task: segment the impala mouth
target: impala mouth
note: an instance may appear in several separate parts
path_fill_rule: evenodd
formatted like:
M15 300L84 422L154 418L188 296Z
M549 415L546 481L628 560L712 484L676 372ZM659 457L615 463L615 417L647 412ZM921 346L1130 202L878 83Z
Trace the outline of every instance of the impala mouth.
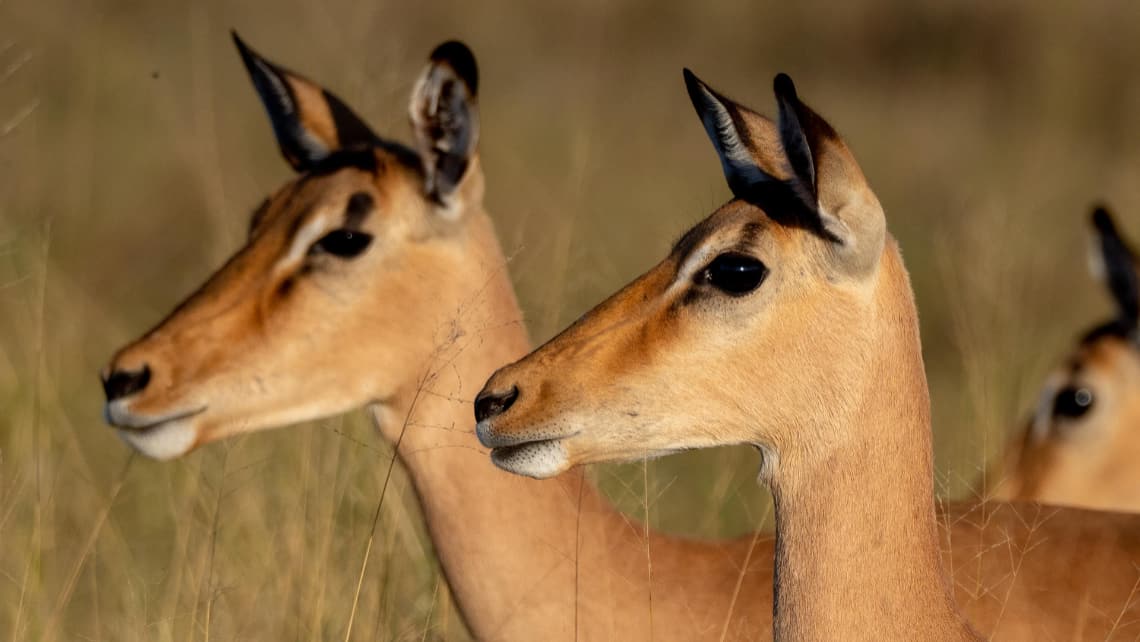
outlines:
M564 442L578 434L577 432L555 437L546 437L536 438L532 436L506 435L494 432L488 420L477 424L476 432L480 442L485 446L491 448L491 460L498 467L509 472L538 479L547 478L558 474L569 468L569 456Z
M113 402L106 406L104 414L107 422L113 426L121 439L131 447L147 457L160 460L170 460L181 456L193 449L198 440L197 431L194 427L193 419L207 409L206 405L193 410L175 413L157 418L133 415Z
M515 445L498 447L491 450L491 459L494 464L505 471L537 479L542 479L554 476L568 468L569 458L563 442L563 438L532 441Z
M208 407L204 405L189 410L177 411L158 416L150 416L133 414L127 406L124 400L118 400L107 403L104 407L104 419L110 425L118 429L128 430L145 431L155 428L167 423L187 419L205 411Z

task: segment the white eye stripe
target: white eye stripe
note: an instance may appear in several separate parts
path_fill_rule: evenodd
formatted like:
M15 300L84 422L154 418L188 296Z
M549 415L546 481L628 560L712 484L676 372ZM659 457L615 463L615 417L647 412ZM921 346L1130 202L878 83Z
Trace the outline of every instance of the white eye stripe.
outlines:
M709 247L705 245L692 250L678 269L676 278L673 285L670 289L684 287L686 288L698 271L702 269L716 256L716 252L711 251Z
M297 230L287 253L276 263L275 270L281 270L290 269L303 261L308 254L310 247L318 240L323 237L329 227L330 216L324 211L314 216Z

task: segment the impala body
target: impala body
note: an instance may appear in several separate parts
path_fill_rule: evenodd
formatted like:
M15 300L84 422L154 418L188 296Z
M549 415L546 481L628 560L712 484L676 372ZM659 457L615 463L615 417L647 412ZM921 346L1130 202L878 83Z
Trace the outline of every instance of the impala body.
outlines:
M778 124L724 97L686 71L689 94L716 150L734 198L685 234L663 261L605 301L545 345L493 375L475 402L478 435L496 465L517 474L544 479L584 463L629 459L726 444L752 444L763 453L759 477L772 491L776 505L774 635L780 640L962 640L976 637L956 605L980 631L997 639L1133 639L1140 630L1134 596L1140 573L1140 517L990 502L934 509L929 402L912 291L897 245L886 230L884 213L850 152L831 126L799 99L789 78L777 76ZM764 601L750 606L765 611L774 606Z
M117 352L103 373L107 418L126 442L147 456L169 460L218 439L367 407L405 465L417 491L443 571L472 633L481 640L548 640L749 639L770 626L770 613L735 606L771 600L771 555L759 534L724 542L691 541L650 532L618 512L577 472L543 483L510 476L489 465L472 432L471 401L478 387L495 368L524 354L530 346L491 221L483 207L484 178L476 151L478 124L476 63L466 46L453 42L438 46L414 88L410 108L415 148L378 138L336 95L256 54L238 40L238 48L270 118L280 149L297 174L255 209L247 242L200 288L152 330Z

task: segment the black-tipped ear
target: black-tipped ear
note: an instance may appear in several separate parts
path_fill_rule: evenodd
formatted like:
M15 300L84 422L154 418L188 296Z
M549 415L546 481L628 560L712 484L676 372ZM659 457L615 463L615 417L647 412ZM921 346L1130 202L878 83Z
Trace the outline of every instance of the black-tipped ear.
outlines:
M786 111L794 122L784 123L785 101L781 101L781 123L778 128L771 120L736 103L714 91L686 68L683 73L689 96L720 159L727 183L735 196L764 208L768 215L782 224L807 228L831 239L831 235L824 229L816 203L812 157L794 111ZM785 137L797 146L791 150L785 149ZM796 154L793 162L789 153Z
M734 195L743 199L752 193L756 185L762 183L781 183L781 179L765 170L751 152L748 128L744 122L744 108L717 93L685 67L683 76L690 99L719 157L726 180ZM754 114L755 118L766 120L761 116Z
M248 47L235 31L232 36L256 90L269 117L282 154L296 171L307 171L337 151L346 148L374 144L377 138L370 128L336 96L300 75L270 62Z
M780 73L774 78L773 89L777 99L779 111L779 126L781 141L792 170L798 179L795 183L797 187L803 190L810 203L814 204L817 198L816 183L816 174L812 150L800 116L803 105L799 100L793 81L787 74Z
M1119 233L1109 212L1103 207L1096 207L1093 212L1091 218L1097 241L1091 263L1096 267L1093 271L1105 282L1117 306L1118 312L1118 320L1128 328L1136 328L1140 323L1140 285L1134 253Z
M779 107L779 125L715 92L686 69L684 75L690 97L720 158L729 185L736 197L761 207L767 215L782 225L801 227L832 243L835 262L851 274L865 275L878 263L885 238L885 220L882 209L849 150L832 127L799 99L794 84L786 74L777 74L773 84Z
M441 205L449 205L453 194L466 175L476 151L479 127L477 102L478 72L474 56L467 46L457 41L448 41L438 46L432 53L427 66L414 87L409 110L418 150L421 156L425 175L425 190L428 196Z

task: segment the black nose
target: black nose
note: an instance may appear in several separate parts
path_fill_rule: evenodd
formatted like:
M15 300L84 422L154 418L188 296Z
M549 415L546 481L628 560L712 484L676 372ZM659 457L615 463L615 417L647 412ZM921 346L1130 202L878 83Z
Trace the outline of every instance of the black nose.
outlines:
M108 402L128 396L145 388L149 383L151 376L151 372L148 366L144 365L140 370L136 371L115 370L103 378L103 387Z
M519 393L517 386L512 386L511 389L503 393L482 392L476 399L474 403L475 417L477 422L496 416L504 412L511 407L518 397Z

